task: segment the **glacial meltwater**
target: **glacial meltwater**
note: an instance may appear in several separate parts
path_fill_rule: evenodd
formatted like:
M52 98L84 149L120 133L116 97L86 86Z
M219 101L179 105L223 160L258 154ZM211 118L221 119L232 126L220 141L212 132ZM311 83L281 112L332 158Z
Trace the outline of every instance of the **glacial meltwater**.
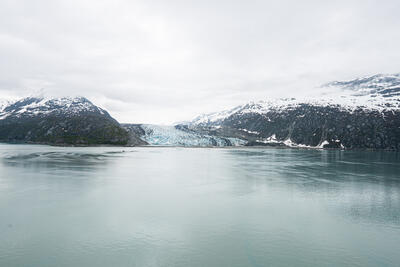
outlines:
M112 147L93 147L87 148L0 144L0 266L8 267L19 266L116 266L179 266L192 267L275 266L400 266L400 154L393 152L383 152L255 148L178 148L148 147L134 148Z

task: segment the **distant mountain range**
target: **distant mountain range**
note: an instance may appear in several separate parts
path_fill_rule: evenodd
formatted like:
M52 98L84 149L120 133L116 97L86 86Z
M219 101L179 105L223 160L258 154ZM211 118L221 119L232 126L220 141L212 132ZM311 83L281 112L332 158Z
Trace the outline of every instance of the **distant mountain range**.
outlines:
M18 101L0 104L0 142L25 142L64 145L159 145L182 146L282 146L312 148L374 149L400 150L400 74L388 75L379 75L347 81L327 83L321 87L322 95L298 98L273 99L247 103L228 110L201 115L190 121L171 126L163 126L147 124L120 124L103 109L96 106L84 97L62 98L29 97Z
M319 148L345 148L349 149L360 148L400 150L400 74L384 75L382 74L350 81L328 83L321 88L325 93L321 95L299 99L292 98L253 102L238 106L232 109L199 116L190 122L179 125L180 128L184 127L193 131L219 136L227 136L246 140L248 145L262 145Z

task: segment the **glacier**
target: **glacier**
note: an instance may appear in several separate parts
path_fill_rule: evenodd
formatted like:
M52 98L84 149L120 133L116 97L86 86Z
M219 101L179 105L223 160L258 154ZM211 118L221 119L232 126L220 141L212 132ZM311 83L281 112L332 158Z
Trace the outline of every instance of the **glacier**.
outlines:
M213 136L205 134L201 134L193 131L179 129L174 126L168 126L147 124L143 124L141 127L145 133L142 137L142 139L151 145L160 146L173 146L210 147L214 146L218 147L233 146L240 146L244 145L248 142L242 139L227 137L221 137Z

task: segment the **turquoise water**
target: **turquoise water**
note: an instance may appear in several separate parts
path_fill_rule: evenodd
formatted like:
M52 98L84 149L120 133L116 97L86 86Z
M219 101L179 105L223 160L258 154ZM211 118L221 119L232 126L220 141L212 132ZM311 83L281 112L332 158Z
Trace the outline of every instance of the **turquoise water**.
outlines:
M400 266L400 155L392 152L316 151L307 150L242 148L236 149L188 148L66 148L30 145L11 145L1 144L0 149L0 266L242 266Z

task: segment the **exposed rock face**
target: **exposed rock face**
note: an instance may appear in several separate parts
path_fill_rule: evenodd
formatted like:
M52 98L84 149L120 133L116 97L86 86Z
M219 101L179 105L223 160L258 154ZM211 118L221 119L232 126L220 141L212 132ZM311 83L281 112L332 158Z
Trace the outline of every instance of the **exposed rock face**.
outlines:
M221 128L217 130L217 133L224 134L228 132L232 135L244 138L255 143L275 144L279 141L290 146L301 145L313 147L317 147L324 143L323 148L360 148L389 149L400 150L400 113L389 111L382 112L372 111L357 110L351 113L334 107L322 107L306 105L302 105L294 109L278 112L271 111L265 114L258 114L252 113L232 115L221 124Z
M128 145L133 146L137 146L148 145L148 143L141 138L145 135L145 131L141 128L141 124L121 124L124 129L129 133L129 138Z
M333 93L327 94L322 97L310 98L304 100L291 98L272 101L263 101L242 105L226 111L199 116L185 126L190 129L211 134L235 137L248 140L248 145L282 145L294 147L333 148L360 149L379 149L400 150L400 74L393 75L376 75L371 77L345 82L335 82L328 84L323 88L335 89Z
M128 132L121 127L118 122L114 119L104 110L94 105L88 100L82 97L72 98L55 98L29 97L10 104L4 105L0 111L0 141L7 142L23 142L42 143L60 145L97 145L101 144L118 145L126 145L129 140Z

